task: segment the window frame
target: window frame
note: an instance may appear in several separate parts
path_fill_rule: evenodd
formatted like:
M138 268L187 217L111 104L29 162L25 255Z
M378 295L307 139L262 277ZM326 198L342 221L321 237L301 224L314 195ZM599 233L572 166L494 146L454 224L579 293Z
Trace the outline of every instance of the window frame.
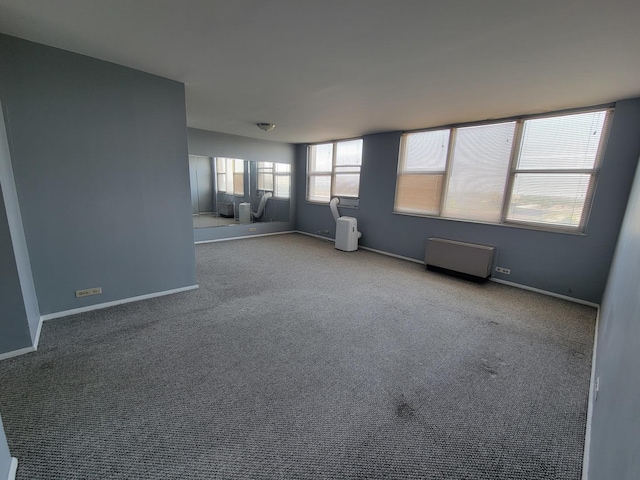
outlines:
M215 186L216 192L238 197L244 197L244 174L247 167L245 163L245 160L231 157L214 157L215 171L216 176ZM235 186L236 176L242 174L242 191L236 191ZM225 189L220 188L220 177L225 178ZM236 163L243 165L242 166L242 172L236 170ZM228 187L230 183L231 188Z
M290 163L276 162L258 161L256 167L256 188L257 192L268 192L272 193L272 198L279 199L290 199L291 195L291 181L292 169ZM278 177L289 177L289 190L286 195L282 195L282 194L277 187L277 181ZM272 184L272 188L260 188L261 177L264 181L264 176L271 177ZM283 171L279 170L278 166L285 167ZM264 166L266 164L272 166Z
M615 105L609 104L590 107L499 119L448 125L418 130L403 131L400 141L393 214L412 216L462 222L513 227L572 234L584 235L586 230L591 209L615 111ZM466 127L499 124L507 122L516 122L506 182L502 201L500 221L496 222L445 217L441 215L446 197L455 147L457 129ZM566 116L604 111L605 117L593 169L518 169L518 163L523 137L525 121ZM516 175L520 173L553 174L589 174L590 178L579 225L575 226L538 222L530 222L508 218ZM401 175L408 173L402 171L405 161L403 148L407 138L410 134L442 130L449 130L449 142L438 214L402 211L397 209L398 183ZM424 173L430 175L435 173Z
M320 205L325 205L329 204L332 198L336 197L353 201L359 201L360 188L362 167L364 144L362 137L351 138L317 143L307 145L306 191L305 198L306 202ZM358 181L358 192L357 196L345 195L335 195L335 186L337 176L347 174L356 174L356 172L338 172L335 167L340 168L344 167L357 169ZM347 165L337 164L337 147L339 143L351 142L354 141L361 141L361 146L360 165ZM312 157L311 152L314 147L322 146L323 145L332 145L332 151L331 171L311 171L311 161ZM310 185L313 177L330 177L330 188L329 199L325 201L310 199Z

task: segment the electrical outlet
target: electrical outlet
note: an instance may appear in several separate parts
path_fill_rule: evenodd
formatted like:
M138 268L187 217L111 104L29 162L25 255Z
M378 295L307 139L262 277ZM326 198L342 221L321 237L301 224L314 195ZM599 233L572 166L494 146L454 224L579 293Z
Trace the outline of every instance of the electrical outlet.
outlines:
M600 381L599 377L597 377L595 383L595 389L594 396L594 400L597 400L598 395L600 388Z
M249 232L256 232L257 230L257 228L255 227L250 227L249 230Z
M501 267L496 267L495 270L496 272L508 275L510 274L510 269Z
M75 293L76 298L79 298L93 295L102 294L102 288L100 287L95 287L97 288L92 288L81 290L77 290Z

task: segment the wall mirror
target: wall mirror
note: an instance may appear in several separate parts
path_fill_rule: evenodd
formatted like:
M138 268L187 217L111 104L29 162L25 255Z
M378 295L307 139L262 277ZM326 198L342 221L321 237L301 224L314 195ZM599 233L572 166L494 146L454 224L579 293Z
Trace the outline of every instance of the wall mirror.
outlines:
M226 157L212 157L189 155L189 163L193 224L194 228L227 227L262 222L289 222L291 180L291 165L274 162L258 162Z

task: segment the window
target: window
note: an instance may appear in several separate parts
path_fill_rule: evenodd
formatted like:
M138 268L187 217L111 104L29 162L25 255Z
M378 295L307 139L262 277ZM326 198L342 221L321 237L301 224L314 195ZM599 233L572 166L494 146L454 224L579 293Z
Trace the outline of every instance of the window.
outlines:
M290 195L291 166L288 164L268 162L258 162L257 169L257 190L273 192L274 198L288 199Z
M265 191L273 191L273 162L258 162L257 167L257 189Z
M275 163L274 180L274 197L277 198L288 199L290 195L291 166L289 164Z
M221 193L225 193L238 196L244 196L244 160L237 159L218 157L216 159L216 173L217 191Z
M352 198L359 198L360 173L362 160L362 147L363 143L361 139L356 139L309 146L308 153L307 186L307 200L313 202L328 203L333 196Z
M583 231L595 185L611 110L601 110L573 114L534 118L480 125L459 127L404 134L401 140L395 204L395 212L492 223L518 224Z

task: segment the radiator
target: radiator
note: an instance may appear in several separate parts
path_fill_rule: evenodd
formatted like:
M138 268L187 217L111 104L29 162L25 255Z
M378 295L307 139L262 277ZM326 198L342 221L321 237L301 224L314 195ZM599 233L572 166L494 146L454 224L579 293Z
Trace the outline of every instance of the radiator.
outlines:
M477 277L486 278L490 276L492 269L495 247L462 242L438 238L429 238L426 243L425 256L426 267L433 266Z
M233 203L223 202L219 202L218 205L218 212L220 216L229 217L234 217L234 205Z

